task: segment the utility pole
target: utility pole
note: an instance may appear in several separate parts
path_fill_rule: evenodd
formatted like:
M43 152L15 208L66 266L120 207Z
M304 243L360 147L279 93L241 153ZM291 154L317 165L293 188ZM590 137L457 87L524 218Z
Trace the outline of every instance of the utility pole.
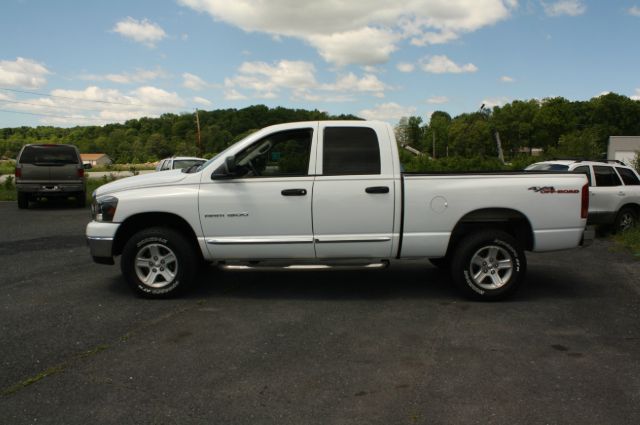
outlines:
M436 130L432 129L432 158L435 159L436 159L436 155L435 140L435 131Z
M197 135L197 142L198 156L202 157L203 154L201 142L201 135L199 117L198 110L196 107L195 113L196 117Z

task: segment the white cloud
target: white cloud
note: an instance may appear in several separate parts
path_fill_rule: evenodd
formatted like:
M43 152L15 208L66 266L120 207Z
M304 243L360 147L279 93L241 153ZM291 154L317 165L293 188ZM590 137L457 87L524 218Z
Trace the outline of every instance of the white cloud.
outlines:
M89 74L80 76L80 79L92 81L109 81L114 83L123 84L143 83L149 81L159 78L167 77L167 73L160 68L154 70L138 69L134 72L125 72L117 74L114 73L102 75Z
M212 106L213 103L209 100L205 98L197 96L193 98L193 102L207 107Z
M432 104L444 104L449 102L449 98L445 96L434 96L427 99L427 103Z
M380 93L385 90L386 86L383 82L378 79L378 77L372 74L365 74L362 78L358 78L355 74L351 73L338 78L334 84L327 84L320 87L322 90L348 92L373 92Z
M399 36L387 30L366 27L360 29L326 35L322 34L312 35L307 38L307 41L318 50L319 54L328 62L341 66L352 64L371 65L379 64L387 62L392 52L396 50L395 44L399 40Z
M541 2L544 10L547 15L554 17L566 15L571 16L576 16L584 14L586 11L586 7L582 0L560 0L550 3L542 1Z
M409 63L403 63L405 62L401 63L397 63L396 67L400 72L409 73L414 71L415 67L413 64Z
M271 99L278 97L282 91L290 92L293 98L314 101L336 101L340 102L353 100L349 95L338 96L321 94L317 92L366 93L370 93L377 97L384 97L384 91L387 87L375 74L366 74L360 77L351 72L338 77L335 82L322 84L317 81L315 66L309 62L281 60L272 64L261 62L244 62L240 67L236 76L225 79L224 85L227 89L225 99L235 100L247 98L238 89L244 91L248 90L252 92L251 96L256 98Z
M158 24L151 22L146 19L139 21L131 17L127 17L117 23L112 30L139 43L141 43L149 47L154 47L156 43L166 37L166 33Z
M493 108L497 106L502 106L509 102L510 101L508 98L504 97L497 97L493 98L489 98L483 99L481 103L484 104L485 108L489 109Z
M45 76L51 73L45 66L33 60L17 57L15 61L10 61L4 60L0 61L0 85L7 87L18 87L32 89L36 89L44 86L47 82Z
M407 2L390 2L386 0L372 0L365 2L355 2L351 0L334 0L330 2L301 2L297 0L236 0L232 1L216 0L177 0L181 4L197 11L207 13L215 20L230 24L249 32L262 32L277 37L292 37L300 39L312 45L326 61L339 65L355 64L368 65L387 62L392 52L396 50L400 41L410 39L413 44L420 45L442 43L457 39L462 35L507 19L518 4L517 0L411 0Z
M205 81L197 75L189 73L182 73L183 81L182 86L189 89L196 91L204 90L211 85Z
M634 6L628 9L628 14L632 15L633 16L640 17L640 7L636 6Z
M241 93L234 89L227 89L224 94L225 100L242 100L247 99L247 97Z
M502 76L501 78L500 76L500 81L506 83L511 83L515 82L515 79L509 76Z
M415 115L416 109L415 107L404 107L394 102L379 104L373 109L369 109L361 110L358 115L368 120L397 121L404 116L410 116Z
M640 101L640 88L637 88L635 91L635 95L630 96L631 99L633 100Z
M428 60L424 60L421 64L421 68L426 72L439 74L446 73L474 73L479 69L474 64L470 63L462 65L459 65L455 63L445 55L437 55L428 58Z

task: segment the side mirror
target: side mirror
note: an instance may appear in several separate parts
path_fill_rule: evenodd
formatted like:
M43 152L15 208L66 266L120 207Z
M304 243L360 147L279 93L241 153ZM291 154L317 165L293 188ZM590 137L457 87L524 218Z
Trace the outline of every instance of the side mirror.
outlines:
M236 164L235 155L232 155L225 158L225 165L227 173L231 175L234 175L236 170Z
M235 155L230 156L225 158L224 163L214 171L211 177L212 180L225 179L232 179L235 175L237 167L235 160Z

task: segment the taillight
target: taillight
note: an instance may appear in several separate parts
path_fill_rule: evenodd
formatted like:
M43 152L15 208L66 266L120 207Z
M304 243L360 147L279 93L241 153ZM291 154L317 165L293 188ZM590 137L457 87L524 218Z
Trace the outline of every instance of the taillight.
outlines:
M588 218L589 196L589 185L585 184L582 189L581 200L581 218L586 219Z
M85 172L84 168L81 168L77 170L77 177L79 178L83 178L85 173Z
M21 178L22 176L21 168L16 167L14 172L15 178Z

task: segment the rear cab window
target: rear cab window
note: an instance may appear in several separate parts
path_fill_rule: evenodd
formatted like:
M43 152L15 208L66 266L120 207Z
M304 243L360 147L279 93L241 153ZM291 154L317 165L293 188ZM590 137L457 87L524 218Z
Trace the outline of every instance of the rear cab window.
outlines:
M381 174L381 162L379 142L375 130L367 127L328 127L324 129L323 142L323 158L322 163L323 175L376 175Z
M23 164L40 165L47 166L52 165L75 164L79 164L80 160L77 152L75 148L71 146L57 145L32 145L30 146L25 146L18 160L18 163Z

